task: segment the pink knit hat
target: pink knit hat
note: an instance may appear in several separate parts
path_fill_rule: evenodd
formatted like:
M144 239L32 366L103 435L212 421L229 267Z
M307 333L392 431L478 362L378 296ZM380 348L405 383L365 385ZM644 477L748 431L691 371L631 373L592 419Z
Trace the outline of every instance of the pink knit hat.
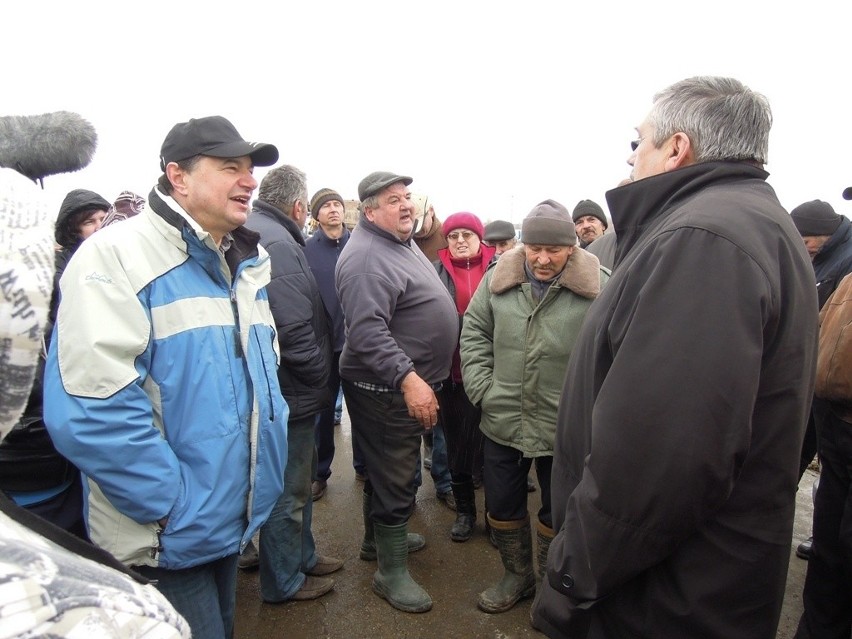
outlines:
M444 237L454 230L461 228L469 229L475 233L481 241L484 234L484 228L482 223L478 217L474 214L469 212L458 212L449 216L444 222L442 226L442 232Z

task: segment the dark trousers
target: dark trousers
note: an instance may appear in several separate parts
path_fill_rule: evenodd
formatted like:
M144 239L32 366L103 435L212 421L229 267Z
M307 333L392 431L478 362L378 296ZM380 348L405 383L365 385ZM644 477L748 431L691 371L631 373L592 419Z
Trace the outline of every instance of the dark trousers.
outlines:
M457 383L447 380L438 394L442 423L447 446L447 453L450 471L453 481L470 481L473 475L481 474L484 461L484 445L485 437L479 427L481 410L470 402L461 383Z
M551 497L551 482L552 456L531 458L525 457L519 450L498 443L485 436L484 453L484 484L488 513L494 520L509 521L524 519L528 515L527 504L528 495L527 486L527 477L534 460L539 484L542 506L538 513L538 519L547 527L552 528Z
M821 470L814 506L812 554L809 561L803 595L804 610L796 635L796 639L849 639L852 634L852 424L841 419L831 411L828 404L814 399L814 414L817 424Z
M236 589L238 553L218 560L190 568L177 570L172 570L147 566L135 566L135 570L146 578L157 581L156 587L174 607L188 621L193 637L202 637L206 639L229 639L233 636Z
M331 407L317 415L315 427L315 441L318 459L315 479L327 481L331 474L331 467L335 452L334 434L335 428L335 408ZM340 352L334 352L328 385L331 390L332 396L337 397L341 383L339 372L339 366ZM353 465L356 472L360 474L365 474L363 457L353 437Z
M352 425L353 441L357 443L362 453L368 479L364 490L373 495L371 517L375 522L385 525L397 525L407 522L411 514L416 493L415 474L419 457L421 437L424 430L416 420L408 415L408 409L401 392L380 392L364 390L343 379L343 390Z

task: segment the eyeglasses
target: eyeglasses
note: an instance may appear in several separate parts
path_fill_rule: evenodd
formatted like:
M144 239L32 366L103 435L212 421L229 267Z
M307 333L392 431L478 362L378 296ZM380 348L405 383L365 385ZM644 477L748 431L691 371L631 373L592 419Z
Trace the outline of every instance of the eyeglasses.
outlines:
M461 232L455 231L447 235L447 239L451 241L458 241L461 237L465 242L469 242L475 234L473 232L467 231Z
M635 152L640 144L644 141L644 138L638 138L638 139L631 141L630 145L633 152Z

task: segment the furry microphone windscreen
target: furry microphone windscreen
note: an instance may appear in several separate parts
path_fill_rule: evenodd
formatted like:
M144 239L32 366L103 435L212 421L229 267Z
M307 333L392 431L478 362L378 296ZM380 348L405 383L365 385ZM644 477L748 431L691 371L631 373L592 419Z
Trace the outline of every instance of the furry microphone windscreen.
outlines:
M61 111L50 113L26 116L0 116L0 166L13 169L33 180L39 180L47 176L80 170L90 163L97 146L97 134L92 124L76 113Z

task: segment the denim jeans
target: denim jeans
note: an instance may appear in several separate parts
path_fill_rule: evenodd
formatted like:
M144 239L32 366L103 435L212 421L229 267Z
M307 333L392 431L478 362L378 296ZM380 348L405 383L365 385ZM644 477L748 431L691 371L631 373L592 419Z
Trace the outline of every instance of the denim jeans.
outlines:
M334 417L335 423L339 423L342 419L343 398L342 387L338 387L338 391L334 411Z
M276 503L267 522L260 529L259 553L261 598L266 602L280 602L291 598L302 586L306 578L305 571L311 569L317 562L315 544L311 529L312 513L311 482L316 469L317 457L314 441L315 414L304 418L291 419L288 423L288 457L284 477L284 491Z
M439 419L438 423L432 430L433 437L432 462L430 473L434 483L437 493L446 493L451 491L451 477L448 465L446 439ZM416 470L415 485L418 489L422 484L422 455L418 460Z
M238 553L221 559L187 569L171 570L146 566L134 566L135 570L146 578L157 581L156 587L183 617L189 623L193 637L201 637L212 639L230 639L233 635Z

